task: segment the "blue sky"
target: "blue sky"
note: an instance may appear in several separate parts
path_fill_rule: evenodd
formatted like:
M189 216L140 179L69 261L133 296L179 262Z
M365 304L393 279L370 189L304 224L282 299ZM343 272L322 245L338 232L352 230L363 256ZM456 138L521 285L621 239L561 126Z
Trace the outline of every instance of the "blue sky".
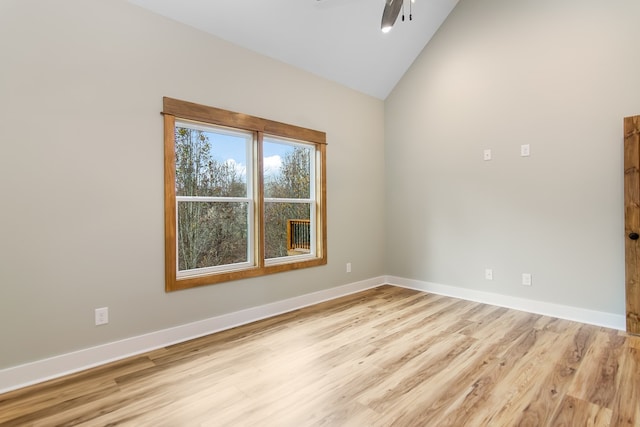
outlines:
M211 154L214 159L225 162L231 162L236 165L236 169L244 175L246 172L246 165L247 161L246 156L246 138L251 136L239 135L229 135L218 133L211 133L207 132L211 146ZM277 173L280 167L281 163L287 152L293 151L293 146L285 144L274 143L266 137L263 147L264 162L266 175Z

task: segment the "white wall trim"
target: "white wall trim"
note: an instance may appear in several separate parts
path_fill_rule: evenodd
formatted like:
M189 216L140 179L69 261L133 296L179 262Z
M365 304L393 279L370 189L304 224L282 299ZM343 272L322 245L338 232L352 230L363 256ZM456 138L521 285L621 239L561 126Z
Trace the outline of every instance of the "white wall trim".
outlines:
M625 316L616 314L557 304L469 289L458 287L391 276L386 276L386 283L398 286L466 300L508 308L538 314L625 331L627 326Z
M381 276L296 297L234 312L203 320L113 342L21 365L0 370L0 394L31 385L146 352L263 319L379 286L385 284L385 277Z

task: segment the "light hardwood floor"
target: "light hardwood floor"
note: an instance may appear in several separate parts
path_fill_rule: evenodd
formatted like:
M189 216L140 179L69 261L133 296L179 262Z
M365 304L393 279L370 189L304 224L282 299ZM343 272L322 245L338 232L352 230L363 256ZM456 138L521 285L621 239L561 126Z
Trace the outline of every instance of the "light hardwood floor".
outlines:
M0 426L296 426L640 426L640 339L618 331L389 286L381 287L159 350L60 379L0 395Z

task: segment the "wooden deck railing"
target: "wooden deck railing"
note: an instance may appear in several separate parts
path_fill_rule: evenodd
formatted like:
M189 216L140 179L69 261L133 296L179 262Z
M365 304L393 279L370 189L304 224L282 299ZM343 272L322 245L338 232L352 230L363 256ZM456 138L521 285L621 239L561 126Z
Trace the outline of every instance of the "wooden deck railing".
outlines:
M288 251L307 252L310 250L310 220L300 219L287 220L287 247Z

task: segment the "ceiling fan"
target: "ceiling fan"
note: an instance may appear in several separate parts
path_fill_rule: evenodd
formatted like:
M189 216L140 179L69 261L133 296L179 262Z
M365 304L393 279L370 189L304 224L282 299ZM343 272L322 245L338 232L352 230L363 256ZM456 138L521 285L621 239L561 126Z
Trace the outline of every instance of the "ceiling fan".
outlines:
M390 31L395 23L400 13L401 8L403 10L402 21L406 20L405 19L404 12L404 4L405 0L385 0L385 6L383 12L381 23L381 29L384 34ZM412 5L416 0L409 0L410 7L409 20L412 20ZM318 2L323 0L317 0Z
M395 23L399 15L401 9L403 9L402 20L404 21L405 18L404 13L404 0L385 0L385 6L383 12L381 24L381 28L382 32L386 33L390 31ZM410 0L410 7L409 20L412 20L412 4L415 0Z

